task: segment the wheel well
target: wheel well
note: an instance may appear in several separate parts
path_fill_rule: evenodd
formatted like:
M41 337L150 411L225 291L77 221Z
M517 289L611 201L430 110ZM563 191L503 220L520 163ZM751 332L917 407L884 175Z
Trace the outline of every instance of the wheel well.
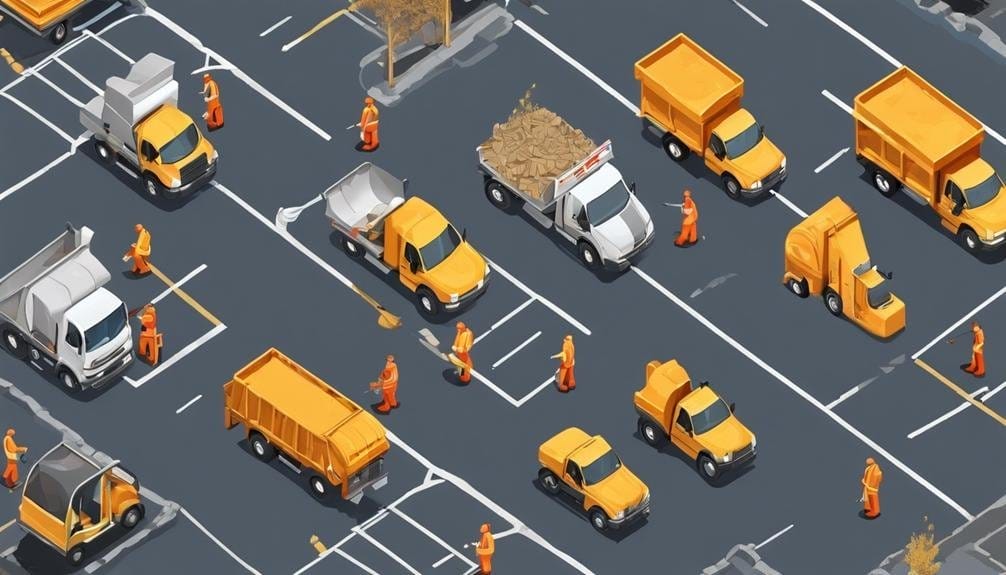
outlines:
M962 224L958 226L956 234L960 234L965 231L969 231L973 233L981 239L981 237L973 228L966 224Z

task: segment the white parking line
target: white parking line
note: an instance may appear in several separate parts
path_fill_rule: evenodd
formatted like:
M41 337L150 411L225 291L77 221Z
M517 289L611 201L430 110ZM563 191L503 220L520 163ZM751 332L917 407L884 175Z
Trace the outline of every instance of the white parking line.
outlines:
M638 275L646 282L728 344L831 419L878 454L886 459L928 491L959 513L969 521L975 518L970 512L869 437L863 433L796 384L739 343L694 309L636 266L632 266L632 271Z
M538 331L516 347L514 349L498 360L493 364L491 369L494 370L522 349L531 343L543 333Z
M913 439L925 432L948 420L973 405L969 402L965 401L955 408L912 432L907 435L907 439ZM974 397L989 390L987 385L969 394ZM984 396L981 400L984 401Z
M375 571L356 559L355 558L339 548L335 548L333 551L352 563L356 566L361 569L369 575L382 575Z
M851 148L847 147L836 153L827 160L817 167L814 171L815 174L818 174L840 158L843 155L848 152Z
M1004 382L998 386L981 397L980 396L979 401L985 403L994 396L1004 389L1006 389L1006 382Z
M66 63L60 58L57 57L52 60L58 64L74 76L98 95L102 94L104 92L100 89L81 73L71 66Z
M82 35L93 38L102 44L107 48L129 64L135 64L135 61L115 46L100 36L100 34L94 34L88 30L84 30Z
M474 339L473 346L496 329L504 324L521 311L531 304L538 300L536 297L532 296L522 304L510 312L498 321L491 325L490 329L484 332Z
M448 544L441 538L407 514L396 507L390 508L394 513L435 542L451 553L451 554L470 566L474 567L475 563Z
M155 377L175 363L194 351L220 333L226 329L226 325L219 324L196 340L192 342L164 361L152 370L138 380L134 380L128 377L122 377L135 388L138 388Z
M232 558L248 571L254 575L260 575L262 574L251 566L225 545L183 507L180 507L180 512L187 518L201 531Z
M87 21L74 27L72 31L78 32L101 20L121 6L120 2L114 2L104 10Z
M755 546L755 549L759 549L787 532L793 528L795 524L790 524L789 526L783 529Z
M200 394L195 397L185 404L176 410L176 414L180 414L183 411L202 398L203 396Z
M70 150L61 155L38 170L0 193L0 201L2 201L22 188L48 172L67 159L75 154L79 145L87 141L82 135L81 137L71 143ZM0 92L0 95L7 97L6 93Z
M448 554L436 562L432 564L432 568L438 568L445 563L451 559L455 556L453 552Z
M166 289L153 299L150 302L150 304L156 304L201 272L207 268L207 264L203 264L198 267Z
M851 397L878 379L879 376L875 376L858 384L849 390L840 395L838 398L827 405L827 409L832 409L847 399Z
M753 19L764 27L768 27L768 23L765 21L752 11L742 4L737 0L732 0L735 5L747 14Z
M535 298L540 302L586 335L591 335L591 331L584 325L550 301L530 289L526 285L490 259L486 258L490 266L506 278L517 287L523 291L528 295Z
M769 192L778 199L785 205L803 218L807 218L808 214L801 209L788 199L773 189Z
M540 384L533 390L527 394L519 400L518 399L517 406L519 407L528 401L544 389L555 381L555 375L551 376Z
M821 94L847 113L851 115L853 114L853 109L840 99L825 89L821 91Z
M1006 285L998 291L988 298L959 320L952 325L917 352L911 356L913 360L917 359L923 354L957 328L1000 297L1006 292Z
M56 133L70 144L74 144L74 139L68 134L39 113L13 96L7 93L0 93L0 95L7 99L41 122Z
M84 108L84 103L74 97L51 81L38 70L32 70L27 73L36 77L51 88L77 108Z
M383 552L413 575L422 575L422 573L414 568L400 556L395 553L375 538L371 536L365 531L354 528L358 535L369 542L375 547Z
M290 20L293 16L287 16L274 24L259 34L259 37L264 37L278 28Z

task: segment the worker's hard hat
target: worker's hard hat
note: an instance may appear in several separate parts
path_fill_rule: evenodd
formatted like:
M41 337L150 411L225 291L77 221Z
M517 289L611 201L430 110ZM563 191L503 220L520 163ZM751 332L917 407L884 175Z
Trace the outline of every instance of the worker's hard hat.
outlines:
M211 79L211 75L208 73L204 73L203 77L204 81L212 80Z
M684 197L688 198L691 197L691 192L689 189L685 189L683 193Z
M135 227L135 231L138 232L142 231L144 229L142 224L136 224Z
M571 335L566 335L564 339L566 341L571 341L573 340L573 336Z
M394 356L390 354L386 356L386 360L390 362L393 362L394 360Z
M485 523L481 525L480 531L481 533L485 533L489 531L490 527L489 523Z
M374 99L372 97L368 96L366 96L364 101L366 105L371 105L375 103Z
M467 327L466 326L463 322L458 321L460 322L457 322L456 327L459 330L463 330Z
M875 464L875 460L871 457L868 457L866 460L866 464L869 465L873 465Z

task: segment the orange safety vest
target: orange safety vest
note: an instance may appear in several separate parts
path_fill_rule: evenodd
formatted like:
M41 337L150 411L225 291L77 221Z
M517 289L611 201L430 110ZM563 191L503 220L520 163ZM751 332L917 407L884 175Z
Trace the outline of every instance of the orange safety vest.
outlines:
M874 494L879 492L879 487L882 480L882 472L880 469L878 464L874 463L866 468L863 475L862 484L864 488L864 492L868 494Z
M397 364L390 362L386 363L384 372L382 372L382 376L379 381L382 385L382 390L393 390L397 387L398 381L398 375ZM383 377L385 371L389 374L387 378Z
M983 346L985 341L983 329L979 327L974 333L973 342L973 351L976 353L983 353Z
M151 238L150 234L146 229L142 229L139 233L136 244L135 251L136 255L143 256L149 256L151 252Z
M575 349L572 342L564 341L562 349L562 367L567 368L573 367L575 364Z
M457 333L453 346L458 349L459 353L468 353L473 345L473 331L469 328L465 328L465 329Z
M4 436L4 450L7 461L16 461L18 458L18 447L11 436Z
M688 225L696 223L698 218L698 211L693 199L689 197L684 200L683 205L683 210L691 210L690 213L685 213L683 224Z
M370 130L376 129L379 121L379 111L375 105L369 105L364 107L361 117L360 124L360 129L363 130L372 129Z
M205 83L204 92L211 101L219 98L219 89L218 85L215 80L210 80Z
M490 556L494 554L494 538L490 532L485 532L482 536L476 550L477 555L482 556Z

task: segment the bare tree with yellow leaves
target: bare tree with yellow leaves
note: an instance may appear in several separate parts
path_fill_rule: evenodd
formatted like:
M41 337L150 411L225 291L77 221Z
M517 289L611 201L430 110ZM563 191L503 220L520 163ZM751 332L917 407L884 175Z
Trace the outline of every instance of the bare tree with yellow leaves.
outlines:
M924 517L923 522L926 527L924 532L913 534L905 548L904 561L909 568L909 575L936 575L941 567L941 563L936 561L939 551L939 547L934 541L934 525L928 521L928 517Z
M429 22L435 22L443 27L444 45L450 46L451 0L354 0L351 6L352 10L365 9L373 13L385 33L387 45L387 76L389 86L393 86L395 78L394 69L394 49L417 33Z

